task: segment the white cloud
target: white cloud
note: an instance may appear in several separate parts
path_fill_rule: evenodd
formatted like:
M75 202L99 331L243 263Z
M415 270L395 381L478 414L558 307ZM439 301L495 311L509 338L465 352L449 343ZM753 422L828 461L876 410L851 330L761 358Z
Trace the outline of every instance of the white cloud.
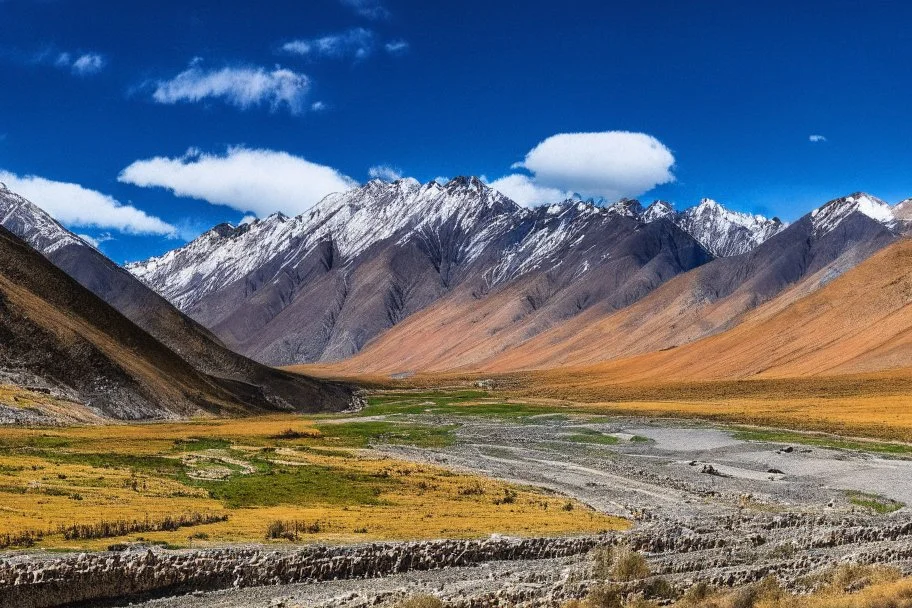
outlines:
M410 45L407 41L399 39L400 40L394 40L389 42L384 45L385 50L389 53L395 55L400 55L406 53L409 49Z
M96 236L92 236L87 234L78 234L77 236L88 243L93 247L98 250L101 244L108 241L115 240L109 233L103 233Z
M386 181L395 181L402 178L402 174L401 170L392 167L388 165L377 165L369 168L368 173L372 179L380 179Z
M311 106L311 110L315 112L324 111L327 107L326 103L322 101L315 101Z
M825 142L828 140L825 136L817 134L813 134L809 136L809 141L815 143L820 143Z
M508 197L518 204L524 206L534 206L561 201L572 197L572 192L538 185L532 177L522 174L512 174L489 183L490 186Z
M131 234L154 234L175 236L176 231L175 227L130 205L125 205L105 194L71 183L54 181L36 176L21 176L5 171L0 171L0 181L4 182L11 190L20 194L43 209L60 222L71 227L90 227L106 229L112 229Z
M301 39L288 42L281 47L286 52L311 58L325 58L342 59L346 58L365 59L372 54L376 45L374 32L363 28L354 28L344 32L312 39Z
M106 62L103 56L95 53L88 53L80 56L73 62L71 68L74 73L82 75L94 74L101 71L104 67Z
M241 68L229 67L213 70L202 69L200 60L194 60L188 69L169 80L157 82L153 97L157 103L172 104L180 102L197 102L209 99L220 99L241 109L245 109L267 103L273 111L285 106L291 114L300 114L306 107L306 98L310 89L308 76L276 66L271 72L263 68Z
M355 181L330 167L314 163L285 152L232 146L224 156L190 150L184 157L174 158L159 157L136 161L124 169L118 177L119 181L143 187L160 187L169 189L176 195L201 199L213 204L227 205L241 212L251 212L262 217L277 211L290 215L296 215L304 212L328 194L347 190L357 185Z
M675 161L670 149L649 134L621 131L557 134L542 141L527 154L524 161L514 164L533 173L532 181L537 187L577 193L585 197L602 197L609 199L638 196L658 185L675 181L671 170Z
M69 69L73 74L83 76L95 74L103 70L107 62L104 56L98 53L86 53L79 55L74 55L68 52L60 52L54 61L54 65L63 69ZM47 60L41 59L42 63Z
M357 14L368 19L377 20L388 18L390 14L388 10L383 5L381 0L340 0L340 3L350 8Z
M244 225L253 223L257 218L253 215L246 215L239 221L238 225Z

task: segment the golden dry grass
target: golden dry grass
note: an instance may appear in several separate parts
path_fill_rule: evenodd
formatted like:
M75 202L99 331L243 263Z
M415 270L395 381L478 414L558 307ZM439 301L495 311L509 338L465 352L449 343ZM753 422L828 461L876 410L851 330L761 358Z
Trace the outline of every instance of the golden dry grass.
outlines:
M371 450L334 447L310 422L299 417L276 416L259 419L206 420L197 422L36 429L0 428L0 535L36 530L48 532L38 544L43 547L101 549L115 542L144 540L182 546L219 543L264 542L267 525L276 519L320 524L318 533L306 534L301 540L341 542L452 537L480 537L495 533L518 535L551 535L585 533L627 527L625 520L602 515L576 502L572 511L564 510L565 498L440 468L386 458ZM119 538L67 541L54 531L60 526L119 520L154 520L190 513L228 514L228 521L163 532L135 533ZM202 481L193 476L227 469L227 479ZM268 494L273 483L291 488L273 497L250 496L250 492ZM276 439L289 428L295 430L295 439ZM256 470L245 474L240 464Z

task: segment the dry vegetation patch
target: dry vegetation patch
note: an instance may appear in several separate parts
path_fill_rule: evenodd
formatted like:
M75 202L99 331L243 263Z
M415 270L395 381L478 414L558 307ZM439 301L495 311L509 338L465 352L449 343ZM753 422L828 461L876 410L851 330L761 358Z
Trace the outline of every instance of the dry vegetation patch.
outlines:
M447 430L406 424L370 424L363 422L328 424L326 419L274 416L254 419L40 429L0 428L0 548L29 547L104 549L113 542L147 541L179 546L234 542L274 542L353 541L486 536L490 534L539 535L594 532L627 527L627 521L599 514L579 503L564 511L565 498L428 465L419 465L385 457L368 447L386 440L432 446L448 440Z

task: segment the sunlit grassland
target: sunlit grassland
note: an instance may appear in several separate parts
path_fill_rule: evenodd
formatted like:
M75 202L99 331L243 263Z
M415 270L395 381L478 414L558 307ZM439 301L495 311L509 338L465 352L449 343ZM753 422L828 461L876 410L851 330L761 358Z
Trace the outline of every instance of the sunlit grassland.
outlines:
M454 538L479 537L495 533L519 535L549 535L583 533L622 528L628 524L622 519L601 515L577 502L568 511L567 498L432 466L392 459L370 449L374 445L391 443L441 448L454 440L452 425L428 425L390 419L377 421L375 408L389 407L390 398L377 399L361 416L307 418L291 416L123 425L0 429L0 540L31 538L37 548L101 549L120 542L144 541L183 546L244 542L265 542L268 525L278 520L303 523L307 532L299 536L299 542L354 542L382 539ZM101 523L119 523L90 529L141 529L119 536L66 540L63 528ZM165 530L162 523L180 520L189 524Z

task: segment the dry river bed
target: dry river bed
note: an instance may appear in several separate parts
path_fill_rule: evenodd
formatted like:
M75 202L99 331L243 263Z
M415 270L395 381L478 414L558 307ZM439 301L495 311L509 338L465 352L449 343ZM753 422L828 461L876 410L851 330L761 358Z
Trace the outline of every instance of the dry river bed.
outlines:
M459 424L455 445L432 450L403 446L376 446L381 450L401 458L444 465L518 483L544 487L581 500L597 510L631 517L636 523L632 531L600 541L629 544L647 554L653 573L684 589L698 579L724 585L748 583L773 572L791 587L804 585L806 576L841 562L893 564L912 572L912 516L907 508L880 513L850 501L850 490L879 496L879 504L912 503L912 461L860 452L738 439L733 431L695 423L627 418L580 418L544 415L515 421L429 415L390 418L432 424ZM389 605L413 593L434 593L455 606L556 606L565 599L585 594L590 562L585 554L554 559L493 561L472 566L408 572L366 580L343 580L234 589L147 600L131 604L151 608L226 608Z

